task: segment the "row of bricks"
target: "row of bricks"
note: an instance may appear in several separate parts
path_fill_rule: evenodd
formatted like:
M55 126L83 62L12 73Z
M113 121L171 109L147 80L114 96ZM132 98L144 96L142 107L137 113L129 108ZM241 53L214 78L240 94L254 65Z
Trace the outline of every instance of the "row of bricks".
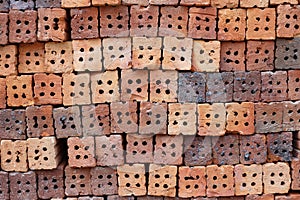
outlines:
M147 194L153 196L160 196L175 197L178 190L178 196L184 198L204 196L212 197L257 194L288 193L290 188L299 190L299 174L300 164L299 160L292 161L292 168L286 163L280 162L276 163L269 163L262 165L235 165L237 166L226 165L222 166L212 165L205 167L193 167L181 166L181 167L165 165L164 166L152 164L146 166L142 164L126 165L120 166L116 169L99 167L78 169L67 166L59 168L55 170L37 172L38 187L36 183L35 173L31 171L26 173L9 173L10 185L11 190L10 195L11 199L37 199L36 188L41 199L45 198L71 196L98 195L110 195L118 193L121 196L143 196ZM1 195L7 195L8 188L7 183L8 175L5 171L1 173L2 179L1 190L3 191ZM177 180L181 180L178 183L178 189L176 186Z
M150 37L161 36L188 37L200 39L217 39L223 41L265 40L274 40L276 37L289 38L299 35L300 31L298 17L300 14L300 5L295 6L287 5L281 5L276 8L268 8L262 9L258 8L244 9L220 9L209 7L203 8L178 6L178 7L169 6L165 7L151 6L144 8L137 6L99 7L94 7L75 9L70 10L71 17L70 24L68 24L66 9L56 8L41 8L37 11L31 10L22 11L12 10L8 13L4 13L0 14L1 24L0 42L5 45L8 41L12 43L31 43L37 41L67 41L70 35L72 39L87 39L103 37L111 37L146 36Z

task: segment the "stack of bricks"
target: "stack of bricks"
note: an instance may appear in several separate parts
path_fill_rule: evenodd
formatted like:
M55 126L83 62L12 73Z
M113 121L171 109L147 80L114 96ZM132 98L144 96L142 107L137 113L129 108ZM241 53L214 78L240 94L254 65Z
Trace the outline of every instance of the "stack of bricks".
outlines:
M94 0L2 0L0 4L0 143L1 160L0 181L0 199L104 200L127 199L256 200L300 200L300 38L300 1L296 0Z

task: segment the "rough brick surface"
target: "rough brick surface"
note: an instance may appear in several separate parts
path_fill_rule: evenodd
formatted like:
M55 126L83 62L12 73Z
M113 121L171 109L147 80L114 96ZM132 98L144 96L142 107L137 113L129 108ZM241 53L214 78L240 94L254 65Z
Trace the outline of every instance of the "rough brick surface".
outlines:
M222 42L221 45L221 57L220 70L223 71L245 71L245 54L246 46L245 42Z
M265 135L261 134L256 134L254 135L248 136L244 136L240 137L240 163L245 164L261 164L266 162L267 158L267 150L266 139Z
M223 8L225 7L230 8L234 8L238 7L238 5L239 1L237 0L211 0L211 6L219 8Z
M45 45L42 43L35 43L31 44L20 44L19 49L19 62L18 69L19 73L30 73L45 72L46 70L44 61L45 57L45 52L44 54L45 49Z
M0 13L1 26L0 27L0 44L3 45L7 44L8 42L8 14L6 13ZM2 10L0 4L0 11ZM4 1L7 2L9 1Z
M291 70L289 71L288 72L288 86L289 90L288 91L288 99L291 100L299 100L300 98L300 89L298 85L300 81L300 70Z
M1 46L0 49L0 57L1 55L0 64L0 68L1 70L0 75L3 76L13 75L17 74L16 65L17 67L17 46L13 45L7 45L5 46Z
M212 137L213 157L213 163L219 165L231 165L238 164L239 162L239 136L237 135L225 135L227 136L216 137Z
M91 194L90 177L90 168L86 168L78 169L67 166L65 169L65 194L68 196L86 195L90 195Z
M1 109L6 108L6 82L5 78L0 78L0 107Z
M3 12L8 12L10 7L9 2L10 1L4 1L0 2L0 11Z
M206 85L207 83L206 90L206 102L214 103L215 102L231 102L233 97L233 73L229 72L224 72L226 73L208 73L207 76L207 80Z
M270 4L273 5L287 3L293 4L297 4L299 2L296 0L270 0Z
M126 162L129 163L153 163L153 136L149 135L127 134L126 139L127 144L126 149Z
M9 179L8 181L9 174L6 172L1 171L0 174L1 181L0 182L0 192L1 190L0 198L4 200L8 200L10 199L9 196Z
M277 18L277 27L276 29L277 33L277 37L292 37L296 36L300 34L300 31L298 21L297 19L300 14L300 6L283 5L279 5L277 8L278 17Z
M283 131L295 131L300 130L300 124L297 122L300 122L300 103L299 101L295 102L290 102L290 101L288 102L284 102L283 105L284 109L283 110Z
M34 2L36 1L32 0L11 0L9 1L10 7L10 9L15 10L30 10L34 9Z
M26 199L37 200L37 194L36 190L37 190L36 180L36 176L35 172L31 171L30 172L24 173L14 172L9 174L10 188L10 198L13 199Z
M265 8L263 7L268 7L269 3L269 1L267 0L240 0L240 7L250 8L255 7L260 7Z
M298 37L291 39L277 39L276 41L276 45L277 49L275 55L276 59L275 60L275 65L276 69L300 69L300 56L299 51L300 51L299 47L300 43L300 38L296 38Z
M127 5L137 5L135 4L143 6L148 6L149 4L149 0L122 0L122 4Z
M292 160L292 153L293 149L292 144L293 137L291 132L283 132L281 133L275 133L269 134L265 137L267 137L268 157L268 162L285 161L287 162Z
M26 139L25 128L26 130L25 111L26 110L19 110L21 109L16 110L8 109L1 109L0 112L0 138L3 139Z
M110 195L112 196L107 196L107 200L134 200L135 198L133 196L129 197L124 197L117 195Z
M104 195L108 195L117 194L118 190L117 181L117 174L116 170L110 167L96 167L91 169L91 186L92 194L101 196Z
M300 188L300 178L299 180L300 172L300 163L299 159L293 159L291 163L291 176L292 180L291 189L294 190L299 190Z
M121 0L92 0L92 4L95 6L99 6L110 5L116 5L121 4Z
M36 8L54 8L58 7L57 8L61 7L61 0L45 0L41 1L36 1Z
M90 6L90 0L61 0L61 6L65 8L66 8L86 7Z
M288 193L290 194L281 195L277 195L275 196L275 200L296 200L300 198L300 195L297 193Z
M257 195L248 195L244 198L247 198L244 200L274 200L274 195L272 194L265 194L259 195L255 194Z

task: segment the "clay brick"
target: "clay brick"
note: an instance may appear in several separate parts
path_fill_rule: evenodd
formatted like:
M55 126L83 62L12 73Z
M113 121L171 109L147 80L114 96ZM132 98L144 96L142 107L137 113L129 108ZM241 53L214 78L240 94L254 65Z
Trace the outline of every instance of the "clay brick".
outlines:
M118 183L119 189L118 187L118 192L120 196L132 196L130 195L138 196L142 196L147 194L146 188L145 166L142 164L140 164L126 165L120 166L117 167L118 177Z
M90 88L90 77L89 73L75 74L69 73L71 74L63 74L63 83L62 87L63 99L63 104L66 106L70 105L83 104L89 104L91 103L90 98L91 93Z
M240 137L240 163L245 164L261 164L266 162L267 156L267 150L266 139L265 135L261 134L253 134L255 135L248 136L244 136Z
M10 198L13 199L26 199L37 200L37 191L36 193L37 187L36 180L36 176L35 172L31 171L29 172L24 173L14 172L9 174L10 188Z
M122 70L121 73L121 100L124 101L147 101L148 99L148 85L149 81L148 76L148 71L146 70Z
M94 197L89 196L85 197L78 197L78 200L104 200L104 197Z
M0 192L1 190L0 198L4 200L8 200L10 199L9 196L9 186L8 173L3 171L1 171L0 174Z
M5 109L1 109L0 112L0 138L3 139L26 139L25 128L26 130L25 111L26 110L19 110Z
M196 39L216 39L216 31L217 23L216 19L217 15L217 9L214 7L209 7L201 8L191 7L189 10L189 20L188 33L188 37L190 37ZM203 2L204 4L204 1L196 1L201 4ZM181 4L184 4L184 1L181 1ZM187 1L191 1L189 0L184 0Z
M10 1L3 1L1 2L0 3L0 12L8 12L10 7L9 2Z
M176 136L162 135L157 135L155 139L154 154L154 163L157 164L165 164L176 165L180 165L182 164L183 144L183 137L180 135Z
M27 136L30 137L40 137L53 136L54 134L53 122L52 111L52 106L50 105L47 105L43 106L31 106L26 108L26 112L27 132Z
M83 7L87 7L91 5L90 0L61 0L61 6L64 8L72 8Z
M132 58L132 64L133 68L138 69L143 69L156 70L160 69L161 61L161 60L162 38L157 37L153 38L139 37L133 37Z
M101 40L99 39L90 39L88 40L74 40L72 41L73 49L73 60L74 70L77 71L98 71L102 70L102 57L101 44Z
M269 1L267 0L240 0L240 7L250 8L255 7L260 7L264 8L269 6Z
M209 165L211 166L207 166L206 170L207 174L207 195L208 197L221 196L233 196L234 194L235 187L234 186L234 178L233 174L234 170L234 166L227 165L221 166L213 165Z
M17 68L16 70L17 62L17 52L18 54L17 46L13 45L8 45L4 46L1 46L0 49L0 74L1 76L16 75L17 73Z
M201 166L202 167L190 167L182 166L184 167L179 167L178 174L179 178L178 185L178 196L184 198L201 196L205 196L206 194L206 168Z
M60 8L61 6L61 0L43 0L41 1L37 1L35 2L36 8Z
M3 45L7 44L8 42L8 23L9 25L8 18L8 14L6 13L0 13L0 22L1 20L0 29L0 44ZM1 3L0 5L0 12L1 10ZM2 1L5 2L9 2L7 1Z
M130 11L130 16L131 14L130 21L130 36L139 37L147 36L148 37L156 37L158 33L158 27L159 7L157 6L153 6L141 7L141 4L137 5L135 5L131 6Z
M298 1L296 0L270 0L270 4L273 5L287 3L294 4L298 4Z
M149 0L150 5L151 4L158 5L177 5L178 4L178 0L170 0L166 1L162 0Z
M195 198L191 198L191 200L218 200L221 198L213 197L199 197Z
M163 197L149 196L143 196L141 197L137 197L137 200L163 200L167 198L166 196L165 198Z
M211 6L213 7L222 8L226 7L227 8L234 8L238 7L238 5L239 1L237 0L211 0Z
M196 120L197 113L197 109L196 104L192 103L182 103L184 104L178 103L172 103L168 104L168 134L171 135L180 135L178 134L187 135L196 135L197 131L197 118Z
M102 6L104 7L100 7L100 19L101 17L100 24L100 37L128 37L129 35L129 8L126 6L110 7L112 6Z
M275 39L275 30L276 12L275 8L267 8L263 9L257 8L251 8L247 10L247 27L246 38L247 40L252 39L257 40L261 40L265 39L266 40L270 40Z
M5 78L0 78L0 107L1 109L6 108L6 82Z
M276 49L275 58L276 56L275 63L275 68L278 69L300 69L299 64L300 66L300 57L299 53L300 49L299 48L300 42L300 38L297 38L297 37L290 40L291 39L277 39L276 42Z
M299 100L300 98L300 89L298 85L300 81L300 70L289 70L288 73L288 99L291 100Z
M122 69L126 69L131 68L131 39L129 38L106 38L104 39L103 40L103 60L104 58L103 65L105 70L116 70L117 68ZM118 11L113 11L116 12Z
M34 74L33 79L34 77L34 98L35 104L39 105L44 104L62 104L62 79L60 76L52 74L46 75L48 74Z
M59 138L67 138L71 136L81 136L82 134L80 116L80 112L79 107L75 106L71 107L63 108L65 107L55 108L53 110L53 117L55 120L55 125L56 137Z
M13 107L17 106L21 106L25 107L26 106L33 105L34 103L33 99L32 82L32 75L22 75L20 76L10 76L6 77L7 95L7 102L8 106L13 106Z
M283 108L283 104L279 102L277 103L275 102L267 104L268 103L259 103L255 104L255 113L256 111L255 118L255 123L256 121L255 128L257 133L261 133L278 132L282 131Z
M278 13L277 21L277 25L276 29L277 33L277 37L293 37L299 35L300 33L298 21L297 19L300 14L300 6L283 5L279 5L277 8L277 15Z
M239 164L235 166L234 170L235 176L235 195L260 194L263 192L262 173L262 165L250 165L248 166Z
M226 130L230 132L233 132L238 133L242 135L250 135L254 133L254 128L255 130L254 123L254 104L251 102L244 102L240 104L238 103L227 103L226 106L227 117L226 122L227 120Z
M133 5L148 6L149 4L149 0L122 0L122 4L125 5Z
M95 167L96 165L95 152L94 154L95 148L94 137L86 137L82 138L76 137L72 137L68 138L68 163L70 167L79 167L77 168L84 167Z
M233 73L229 72L224 72L222 73L208 73L207 76L207 80L206 85L207 83L206 90L206 102L212 102L210 103L219 102L231 102L233 97ZM221 87L224 90L220 90Z
M92 4L95 6L102 6L113 5L117 5L121 4L121 0L92 0Z
M104 136L96 137L95 140L96 144L96 148L95 153L96 153L97 165L102 166L116 166L123 165L124 163L124 152L122 142L122 136L120 135L111 135L109 136Z
M37 27L36 29L37 12L33 10L20 11L18 10L10 10L9 15L9 22L10 20L9 27L9 42L14 43L32 43L36 41L37 37L36 32Z
M44 43L34 43L32 44L20 44L19 53L19 62L18 69L19 73L31 73L44 72L46 71L45 62L45 57L44 50L45 52L45 47Z
M242 196L235 196L231 197L219 197L218 200L244 200L244 197Z
M219 41L203 41L199 40L199 41L194 40L193 44L192 63L192 70L194 71L207 72L218 72L220 67L220 55L221 45Z
M260 72L254 71L250 71L252 72L235 72L234 75L234 90L233 97L234 101L238 101L242 102L247 101L259 101L260 99L261 81L261 77Z
M262 71L273 70L274 68L274 48L275 46L274 41L247 41L247 50L246 54L247 64L247 70L252 71Z
M153 163L153 136L149 135L127 134L126 139L127 144L126 149L126 162L129 163Z
M158 70L156 71L150 71L150 101L153 102L176 102L177 100L177 88L178 82L177 84L178 76L178 72L176 71L164 71Z
M216 137L212 137L213 157L213 162L214 164L223 165L231 165L238 164L239 162L239 136L237 135L225 135L227 136Z
M223 71L245 71L245 62L246 64L245 58L246 46L245 42L222 42L221 45L221 55L220 70Z
M63 163L59 165L57 169L51 170L43 170L37 171L38 188L37 193L38 191L38 197L42 199L57 198L63 198L64 196L64 165Z
M264 194L260 195L254 194L256 195L247 195L245 198L245 200L274 200L274 195L272 194Z
M70 166L66 166L65 171L65 194L68 196L87 195L91 195L90 176L90 172L91 168L81 168L77 169L75 168L71 168Z
M170 6L166 6L168 7L161 7L160 12L161 13L159 30L158 35L161 36L182 37L186 37L187 35L188 14L188 7L180 6L176 7Z
M72 42L68 41L70 42L60 42L62 43L54 42L49 42L45 44L45 66L47 67L47 71L45 72L54 73L65 73L70 72L73 70L72 57L73 57L72 52Z
M137 103L135 102L114 102L110 104L111 118L111 133L136 133L138 128L137 121L138 116L137 115Z
M141 102L140 107L140 111L139 120L140 118L139 125L139 133L144 134L150 134L154 135L155 134L166 134L167 132L167 104L165 103L157 103L145 102Z
M27 141L21 140L12 141L10 140L2 140L1 143L1 168L5 171L14 171L25 172L28 170L27 159Z
M176 185L177 167L175 166L171 166L165 165L165 166L153 164L150 164L149 171L148 193L148 195L159 196L171 197L175 197L176 195Z
M109 109L109 105L105 104L100 104L98 105L91 105L83 106L81 107L82 115L82 127L83 135L86 136L92 136L109 135L110 133L110 122Z
M295 131L300 130L300 123L299 125L300 119L300 101L296 102L284 102L283 105L284 109L283 110L283 131Z
M287 100L287 72L283 71L279 71L275 72L262 72L261 75L261 82L262 86L261 93L261 97L262 101L268 102L275 101L280 101Z
M291 181L290 173L290 168L288 164L281 162L277 162L279 163L268 163L263 165L263 175L264 193L277 193L281 194L284 193L288 193L290 187Z
M34 2L36 1L32 0L9 0L10 8L12 10L30 10L34 9Z
M200 0L202 1L196 0L181 0L180 3L180 5L190 6L194 5L199 6L209 6L210 4L210 0Z
M204 166L212 164L212 149L211 138L209 137L187 136L185 137L184 138L184 161L185 165L190 166L204 165Z
M135 198L133 196L129 197L124 197L117 195L110 195L112 196L107 196L107 200L134 200Z
M204 136L220 136L225 134L226 114L226 112L225 105L220 103L215 103L211 105L209 104L198 104L198 134Z
M291 132L284 132L280 133L277 133L267 134L267 139L268 155L267 160L268 158L268 162L287 161L291 161L292 159L292 153L293 149L292 144L293 137Z
M298 159L293 159L291 163L291 176L292 180L291 189L294 190L299 190L300 188L300 178L299 180L300 172L300 160Z
M95 195L108 195L117 194L118 190L117 181L117 174L116 170L110 167L94 167L96 168L91 168L91 184L92 194Z
M245 39L246 21L246 10L244 9L220 9L218 12L219 21L218 22L218 29L219 27L218 36L218 40L225 40L242 41Z
M281 195L277 195L275 196L275 200L296 200L300 198L300 195L297 193L288 193L290 194Z

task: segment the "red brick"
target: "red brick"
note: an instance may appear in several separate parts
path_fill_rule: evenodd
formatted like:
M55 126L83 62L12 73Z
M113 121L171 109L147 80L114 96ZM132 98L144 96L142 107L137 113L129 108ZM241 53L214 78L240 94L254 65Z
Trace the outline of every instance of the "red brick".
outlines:
M10 9L13 10L30 10L34 9L34 2L36 1L32 0L26 0L28 1L20 0L22 1L16 0L11 0L9 1L10 5Z
M298 85L300 81L300 70L289 70L288 73L288 99L291 100L299 100L300 98L300 87Z
M178 4L178 0L167 0L169 1L161 0L149 0L150 5L151 4L160 5L177 5Z
M111 7L109 6L102 6L104 7L100 7L100 19L101 17L100 24L100 37L128 37L129 35L129 8L126 6Z
M222 73L209 73L207 74L206 91L206 102L214 103L217 102L231 102L233 98L233 73L229 72L224 72ZM220 90L221 87L224 90Z
M161 7L160 12L161 13L159 30L158 35L161 36L185 37L187 36L188 13L188 7L178 6L179 7L168 6L166 7Z
M200 0L202 1L196 0L181 0L180 3L180 5L190 6L194 5L199 6L209 6L210 4L210 0Z
M277 18L277 27L276 29L277 33L277 37L293 37L299 35L300 33L298 21L297 19L300 14L300 6L283 5L279 5L277 8L278 17Z
M19 110L5 109L1 109L0 112L0 138L3 139L26 139L25 128L26 130L25 111L26 110L17 109Z
M287 3L294 4L298 4L298 1L296 0L270 0L270 4L273 5Z
M257 195L248 195L244 198L247 198L244 200L274 200L274 195L272 194L265 194L259 195L255 194Z
M14 43L32 43L36 41L37 37L36 32L37 27L36 29L37 12L33 10L20 11L18 10L11 10L9 13L9 22L10 20L9 27L9 42Z
M155 139L154 154L154 163L159 164L182 165L183 143L183 137L180 135L176 136L162 135L157 135Z
M205 196L206 194L206 168L201 166L202 167L187 167L183 166L185 167L179 167L178 174L179 178L178 185L178 196L184 198L201 196Z
M121 0L92 0L93 7L94 6L100 6L113 5L117 5L121 4Z
M17 59L17 52L18 54L17 46L13 45L8 45L4 46L1 46L0 49L0 57L1 55L0 64L0 75L2 76L15 75L17 74L17 70L16 68L18 60Z
M111 135L109 136L104 136L96 137L95 140L96 144L96 148L95 152L98 166L116 166L123 165L124 163L124 152L122 142L122 136L120 135Z
M61 7L61 0L45 0L41 1L37 1L35 2L36 6L36 8L54 8L58 7L57 8Z
M269 1L267 0L240 0L240 7L250 8L253 7L260 7L264 8L269 6Z
M4 78L0 78L0 109L6 108L6 80Z
M211 0L211 3L212 7L222 8L226 7L227 8L234 8L238 7L238 5L239 1L237 0Z
M131 6L130 11L131 18L130 19L130 36L139 37L147 36L148 37L156 37L158 32L158 23L159 7L155 6L141 7L141 4L137 5L135 5Z
M284 39L278 38L276 41L276 50L275 55L276 59L275 60L275 68L278 69L299 69L300 61L299 52L300 38L296 37L292 39Z
M226 136L218 137L212 137L213 157L213 163L219 165L231 165L238 164L239 162L239 136L237 135L224 135Z
M217 23L216 19L217 15L217 9L214 7L209 7L201 8L191 7L189 10L189 20L188 37L189 37L197 39L216 39L216 31ZM197 1L197 3L204 3L204 1ZM181 4L185 3L181 0ZM184 0L187 1L192 1L190 0Z
M8 18L8 14L6 13L0 13L0 22L1 20L0 27L0 44L3 45L7 44L8 42L8 23L9 25ZM8 1L4 1L2 2L7 2L8 4ZM0 11L1 9L1 4L0 6Z
M298 200L300 198L300 194L296 193L291 193L289 194L281 195L277 195L275 196L275 200Z
M220 70L223 71L245 71L245 57L246 46L245 42L222 42L221 45L221 57Z
M45 59L45 44L43 43L34 43L32 44L20 44L19 49L19 62L18 69L19 73L31 73L44 72L47 70L44 63Z
M284 132L280 133L277 133L267 134L267 138L268 156L268 162L287 161L291 161L292 159L292 153L293 149L292 144L293 137L291 132Z
M300 178L299 180L300 174L300 160L294 158L291 163L291 176L292 180L291 189L294 190L299 190L300 188Z
M9 184L8 175L10 175L6 172L1 171L0 174L0 192L1 190L0 198L4 200L8 200L10 199L9 196Z
M61 0L61 7L66 8L70 8L83 7L87 7L91 5L90 0Z
M90 172L91 168L82 168L78 169L69 167L71 166L66 166L65 171L65 194L68 196L87 195L91 195L90 176Z
M153 163L153 136L149 135L127 134L126 139L127 144L126 149L126 162L129 163Z
M118 190L117 181L117 174L116 170L110 167L95 167L91 169L91 184L92 194L95 195L100 195L100 196L104 195L108 195L117 194Z
M86 137L82 138L76 137L71 137L69 138L68 139L68 163L70 167L79 167L77 168L84 167L94 167L96 166L95 153L95 148L94 137Z
M9 174L10 190L10 199L26 199L37 200L37 191L36 193L37 187L36 180L36 176L35 172L31 171L29 172L24 173L14 172Z
M218 167L217 165L211 165L206 167L207 173L207 196L209 197L222 196L233 196L235 187L234 186L234 175L233 177L234 168L233 166L227 165L222 166Z
M299 125L300 119L300 101L294 102L290 102L284 102L283 105L284 109L283 110L283 131L295 131L300 130L300 123Z

